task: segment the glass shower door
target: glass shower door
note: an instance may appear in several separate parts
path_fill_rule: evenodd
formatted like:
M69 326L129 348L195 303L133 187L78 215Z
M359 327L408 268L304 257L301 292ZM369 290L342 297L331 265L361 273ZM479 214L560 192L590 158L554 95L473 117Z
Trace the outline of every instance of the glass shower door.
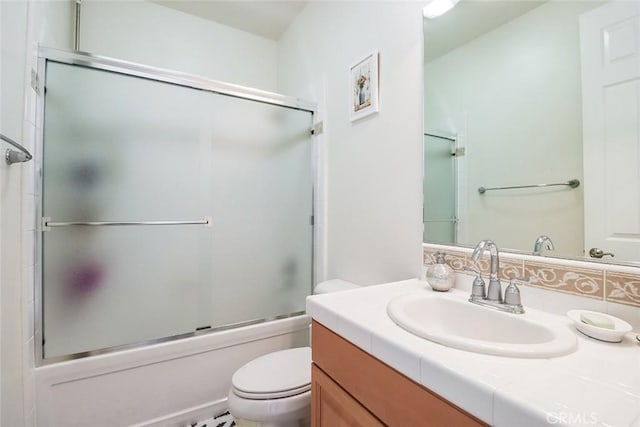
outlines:
M456 190L455 149L455 145L451 138L434 136L425 134L423 145L424 164L423 201L423 242L446 244L456 243Z
M311 290L312 233L311 113L109 71L47 61L44 124L42 214L42 324L45 359L163 338L304 310L304 298Z
M311 164L311 138L312 116L309 112L296 110L223 96L213 96L210 108L209 150L206 160L211 173L208 204L213 220L212 252L201 261L211 264L214 301L212 325L223 325L271 317L305 310L305 298L312 288L312 246L313 184Z

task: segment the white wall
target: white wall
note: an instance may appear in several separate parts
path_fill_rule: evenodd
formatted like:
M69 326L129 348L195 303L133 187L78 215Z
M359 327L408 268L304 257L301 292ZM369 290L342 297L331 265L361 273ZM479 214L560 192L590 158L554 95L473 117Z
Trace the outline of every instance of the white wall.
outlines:
M421 2L371 2L350 1L346 2L310 2L280 39L279 47L278 92L316 101L319 105L318 119L324 121L324 134L319 137L321 188L318 196L321 248L317 279L340 278L366 285L420 276L421 267L422 203L421 189L422 171L422 109L423 83L422 66L423 48ZM355 122L349 122L349 68L374 50L380 53L380 112Z
M474 244L481 239L491 238L502 248L530 249L539 234L547 234L553 239L557 252L567 255L581 256L583 247L583 224L582 189L553 191L534 190L516 195L508 192L479 194L477 188L567 181L574 178L582 179L582 151L581 94L578 15L592 6L583 2L550 2L425 65L425 128L461 134L468 153L458 161L466 174L461 185L467 189L461 193L463 207L460 243Z
M193 74L213 79L269 91L276 91L277 46L275 41L203 19L153 3L137 0L120 1L88 0L82 3L80 42L80 50L96 54Z

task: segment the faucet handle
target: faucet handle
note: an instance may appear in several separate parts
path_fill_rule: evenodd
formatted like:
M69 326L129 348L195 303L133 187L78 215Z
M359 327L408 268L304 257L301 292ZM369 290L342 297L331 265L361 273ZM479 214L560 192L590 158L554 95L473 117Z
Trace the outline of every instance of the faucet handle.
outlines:
M464 267L463 270L472 272L476 274L476 278L474 279L472 287L472 292L470 298L471 300L486 299L486 294L485 283L481 276L481 272L477 269L468 267Z
M546 248L546 249L551 250L555 250L554 244L553 243L549 236L544 235L540 235L535 241L533 255L542 255L542 250Z
M520 291L516 283L519 282L528 282L528 277L515 277L510 279L510 283L505 290L504 303L507 305L518 307L522 310Z

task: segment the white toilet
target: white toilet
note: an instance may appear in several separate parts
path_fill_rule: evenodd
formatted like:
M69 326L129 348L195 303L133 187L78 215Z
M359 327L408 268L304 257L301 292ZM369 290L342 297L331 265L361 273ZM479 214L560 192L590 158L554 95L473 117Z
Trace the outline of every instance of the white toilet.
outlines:
M232 386L228 396L229 411L236 419L243 420L248 426L273 427L305 427L310 425L311 375L311 348L303 347L273 352L254 359L237 370L232 377ZM318 284L314 290L315 295L358 288L360 286L341 280L331 280ZM243 427L243 421L237 425Z

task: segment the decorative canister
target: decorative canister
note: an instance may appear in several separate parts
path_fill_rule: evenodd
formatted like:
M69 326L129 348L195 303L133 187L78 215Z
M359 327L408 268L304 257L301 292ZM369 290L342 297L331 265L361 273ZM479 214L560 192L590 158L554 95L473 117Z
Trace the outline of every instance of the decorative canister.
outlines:
M426 272L426 280L433 290L438 291L447 291L452 288L455 282L455 274L451 267L445 264L445 252L437 252L435 255L436 259L436 263L429 266Z

